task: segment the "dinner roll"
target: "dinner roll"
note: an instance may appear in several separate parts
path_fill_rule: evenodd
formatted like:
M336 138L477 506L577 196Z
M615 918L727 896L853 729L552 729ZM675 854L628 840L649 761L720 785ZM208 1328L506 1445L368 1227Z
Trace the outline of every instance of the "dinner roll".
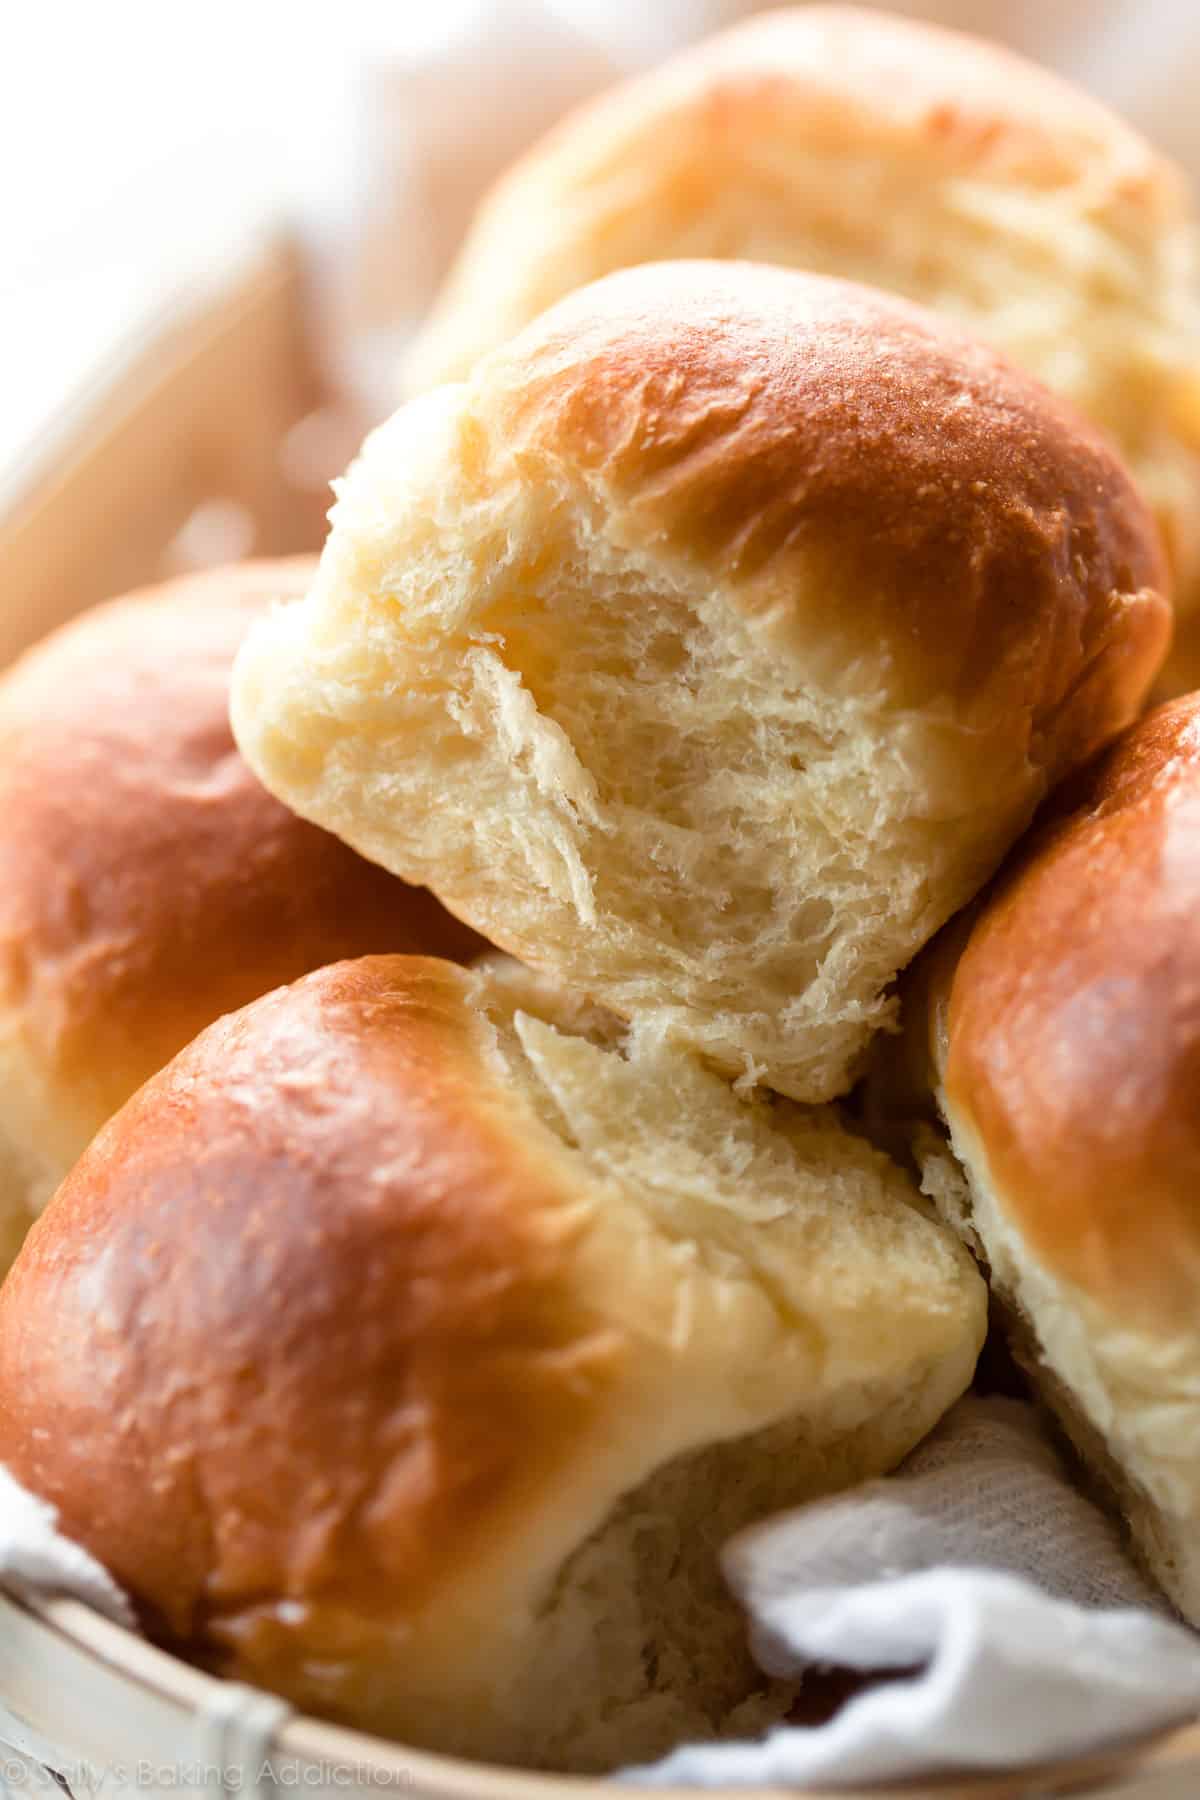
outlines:
M976 922L953 926L913 974L909 1073L923 1052L954 1152L922 1133L925 1184L947 1216L986 1260L1009 1314L1016 1346L1086 1460L1120 1501L1143 1559L1185 1615L1200 1626L1200 695L1163 707L1139 724L1052 810L989 897Z
M458 384L415 401L372 437L341 489L332 534L306 601L274 612L247 640L233 682L234 727L247 760L284 802L443 901L496 943L627 1017L703 1052L721 1069L813 1102L846 1090L873 1032L893 1016L886 985L941 923L976 891L1052 783L1132 718L1162 655L1169 617L1153 526L1127 477L1102 443L1037 385L936 317L853 286L773 268L712 263L642 266L574 294Z
M94 609L40 643L0 678L0 1263L5 1267L30 1220L102 1122L205 1023L276 985L334 958L380 948L468 954L479 942L424 893L410 892L327 835L293 818L251 775L236 751L228 723L228 684L234 654L248 626L276 598L301 594L313 574L312 559L245 564L180 580Z
M1200 607L1200 287L1194 208L1181 175L1120 119L1055 76L996 46L951 32L857 8L798 6L763 16L699 45L573 114L500 180L482 206L439 304L406 361L408 392L465 376L477 359L571 290L623 266L675 257L741 258L804 267L894 291L952 315L1068 397L1113 436L1158 513L1180 577L1180 605Z
M984 1286L955 1236L921 1210L905 1175L825 1111L741 1098L684 1052L624 1039L617 1022L518 971L383 956L326 968L216 1023L143 1088L97 1137L32 1232L0 1295L0 1459L123 1584L154 1636L224 1674L281 1692L300 1707L421 1744L487 1758L578 1768L607 1768L719 1730L733 1708L743 1729L779 1713L790 1695L755 1671L716 1564L720 1543L749 1517L892 1467L967 1384L984 1330Z

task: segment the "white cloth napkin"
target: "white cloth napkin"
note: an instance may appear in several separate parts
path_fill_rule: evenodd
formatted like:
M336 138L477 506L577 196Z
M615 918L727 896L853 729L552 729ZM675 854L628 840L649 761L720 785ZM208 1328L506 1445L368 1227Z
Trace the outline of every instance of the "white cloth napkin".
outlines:
M135 1624L131 1607L112 1578L85 1550L59 1533L57 1510L21 1487L5 1469L0 1466L0 1582L17 1593L55 1592L71 1594L116 1622L131 1628Z
M1117 1527L1076 1489L1031 1406L1012 1400L967 1398L894 1476L765 1522L739 1535L726 1550L725 1574L752 1617L755 1655L773 1674L790 1675L821 1664L863 1671L904 1671L861 1692L822 1727L778 1727L761 1741L684 1747L651 1768L629 1771L626 1778L662 1785L851 1785L976 1769L1004 1769L1083 1754L1182 1722L1200 1709L1200 1640L1182 1625L1126 1555Z

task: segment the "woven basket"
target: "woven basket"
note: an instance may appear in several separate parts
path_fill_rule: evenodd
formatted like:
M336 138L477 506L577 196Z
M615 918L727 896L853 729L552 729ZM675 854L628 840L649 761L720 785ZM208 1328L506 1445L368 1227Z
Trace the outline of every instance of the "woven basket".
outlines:
M291 1715L273 1698L206 1676L71 1600L17 1600L0 1591L0 1745L0 1779L18 1793L67 1791L75 1799L192 1794L255 1796L278 1791L337 1797L395 1792L420 1800L606 1800L640 1791L599 1781L500 1770L416 1751ZM1196 1800L1200 1793L1200 1724L1121 1752L1019 1774L870 1790L804 1791L812 1800L1028 1800L1063 1795L1103 1795L1118 1800ZM737 1800L796 1800L791 1790L742 1789Z
M0 560L4 569L0 664L85 606L213 555L278 554L319 545L326 501L319 444L327 439L336 464L338 426L307 345L298 261L286 247L265 245L211 289L169 308L88 382L40 466L0 475ZM22 1598L0 1590L0 1788L55 1800L116 1800L122 1795L297 1793L335 1796L396 1791L435 1800L608 1800L621 1791L604 1782L521 1774L434 1756L296 1717L272 1697L206 1676L71 1600ZM873 1790L869 1800L1033 1800L1033 1796L1104 1795L1113 1800L1200 1800L1200 1723L1123 1752L1020 1774ZM232 521L236 543L190 526ZM809 1800L867 1800L863 1790L840 1789ZM738 1790L745 1800L764 1800L769 1790Z

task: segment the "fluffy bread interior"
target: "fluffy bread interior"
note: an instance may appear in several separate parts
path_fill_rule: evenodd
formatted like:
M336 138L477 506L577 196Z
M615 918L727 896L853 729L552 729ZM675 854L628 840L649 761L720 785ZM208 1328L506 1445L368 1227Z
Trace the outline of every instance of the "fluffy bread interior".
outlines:
M943 699L907 708L867 669L789 668L776 643L746 620L720 584L686 561L646 552L565 487L551 496L545 470L531 493L520 466L494 470L480 493L461 388L447 389L407 408L373 437L343 490L317 585L303 605L280 610L249 639L235 675L234 724L242 750L265 783L292 806L406 880L431 887L446 906L498 944L662 1034L690 1044L728 1075L762 1081L795 1098L821 1103L849 1089L872 1034L895 1016L887 985L949 913L982 883L1045 789L1024 741L981 731ZM830 594L829 607L853 609L852 596Z

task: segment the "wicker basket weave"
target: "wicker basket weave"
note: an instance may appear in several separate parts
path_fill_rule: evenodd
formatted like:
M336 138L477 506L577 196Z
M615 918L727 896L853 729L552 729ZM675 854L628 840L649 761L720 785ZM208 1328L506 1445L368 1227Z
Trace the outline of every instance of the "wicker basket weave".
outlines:
M291 1715L282 1702L204 1675L73 1601L21 1601L0 1592L0 1741L16 1754L0 1757L0 1779L18 1793L67 1791L76 1800L205 1793L211 1800L292 1791L330 1799L398 1791L417 1800L614 1800L615 1794L639 1791L606 1782L504 1771L416 1751ZM1200 1793L1200 1724L1120 1753L1017 1774L871 1790L805 1791L811 1800L1014 1800L1100 1794L1111 1800L1196 1800ZM785 1791L741 1789L738 1800L785 1800Z

